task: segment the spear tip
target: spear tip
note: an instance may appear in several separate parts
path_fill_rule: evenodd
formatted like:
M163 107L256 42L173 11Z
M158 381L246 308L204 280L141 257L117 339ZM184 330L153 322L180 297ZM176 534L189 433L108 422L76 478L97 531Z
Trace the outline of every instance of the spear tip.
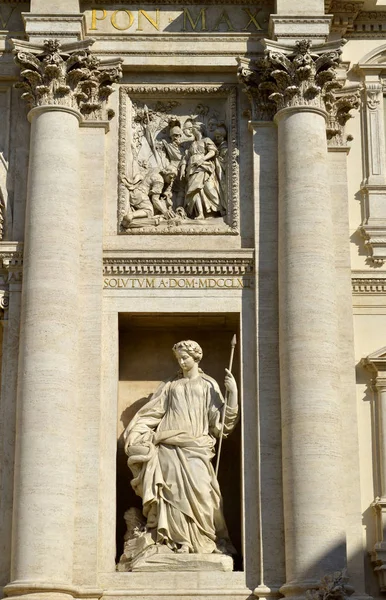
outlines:
M234 348L236 346L237 342L236 334L234 334L234 336L232 338L231 342L231 346Z

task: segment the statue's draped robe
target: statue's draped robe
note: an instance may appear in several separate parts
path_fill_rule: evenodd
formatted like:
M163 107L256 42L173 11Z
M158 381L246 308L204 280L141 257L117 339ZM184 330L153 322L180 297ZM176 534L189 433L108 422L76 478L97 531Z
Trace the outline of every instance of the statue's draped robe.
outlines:
M179 545L186 544L193 553L212 553L218 544L223 548L229 540L222 510L222 498L211 460L214 455L215 438L219 437L225 402L216 381L201 372L197 377L190 379L179 377L161 384L149 402L136 415L125 431L125 449L128 456L128 463L133 473L132 487L143 500L143 512L147 519L147 527L156 531L156 543L165 543L172 549L177 549ZM224 435L228 434L236 425L238 409L227 407L225 411Z

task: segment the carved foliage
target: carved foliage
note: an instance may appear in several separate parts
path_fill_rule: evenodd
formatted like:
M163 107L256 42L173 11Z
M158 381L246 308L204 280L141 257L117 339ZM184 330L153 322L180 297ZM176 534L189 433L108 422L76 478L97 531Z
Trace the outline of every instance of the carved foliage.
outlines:
M253 62L248 70L244 67L239 59L239 78L246 88L247 93L253 96L253 99L262 104L263 112L267 113L267 109L275 111L288 107L309 105L325 109L327 103L331 104L334 100L334 92L342 87L342 83L337 81L336 70L341 61L341 49L331 50L320 53L311 53L311 40L296 41L296 50L290 54L267 49L264 57ZM260 106L256 108L257 113L261 112Z
M21 68L21 81L16 85L25 91L22 96L33 107L44 105L60 105L78 109L85 118L101 118L105 104L113 90L112 84L119 81L122 75L121 65L103 65L99 59L92 55L88 49L79 50L69 54L62 51L60 41L51 39L44 42L44 49L41 55L35 55L29 52L17 52L15 59Z
M354 590L348 586L348 578L345 570L327 574L321 578L320 584L318 590L308 590L306 593L307 600L345 600Z
M344 129L346 122L353 116L349 113L353 109L358 109L360 106L360 98L359 93L352 93L354 94L338 95L334 96L333 101L327 100L326 103L326 107L328 115L327 126L327 137L329 145L342 146L346 144L347 140L344 134Z

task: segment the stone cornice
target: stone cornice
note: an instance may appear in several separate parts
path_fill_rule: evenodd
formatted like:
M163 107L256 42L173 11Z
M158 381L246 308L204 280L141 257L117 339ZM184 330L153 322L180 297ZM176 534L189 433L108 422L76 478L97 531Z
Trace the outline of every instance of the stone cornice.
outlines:
M187 255L182 257L178 255L162 256L125 256L115 252L106 252L103 261L103 275L108 276L161 276L165 275L192 276L234 276L253 275L254 269L254 261L252 252L239 252L235 251L230 253L215 253L210 256L206 253L201 255Z
M26 100L31 108L50 105L67 107L79 111L83 118L89 120L106 120L108 115L107 106L107 100L113 91L113 84L118 82L122 76L121 59L108 60L103 62L91 54L89 48L93 43L93 39L67 44L61 44L57 39L49 39L44 42L43 48L33 43L13 41L16 62L21 68L20 81L17 86L23 90L22 98Z
M354 23L364 4L363 0L350 1L344 0L327 0L325 3L325 10L333 15L331 31L338 32L342 35L345 35L354 30Z
M352 291L353 295L384 295L386 292L386 272L375 273L372 271L367 272L353 272L352 277Z

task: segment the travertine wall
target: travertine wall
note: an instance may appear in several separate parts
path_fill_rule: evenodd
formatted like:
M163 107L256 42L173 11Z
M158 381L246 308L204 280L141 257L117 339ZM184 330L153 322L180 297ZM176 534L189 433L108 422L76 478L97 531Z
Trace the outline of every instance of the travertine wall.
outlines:
M382 527L386 508L382 476L385 463L382 414L386 319L386 162L383 95L386 70L386 13L379 2L263 1L259 3L155 4L92 3L33 0L29 3L1 2L0 63L0 213L3 230L0 246L0 305L4 309L0 411L0 585L4 595L67 598L196 598L301 597L325 575L348 566L349 583L357 596L381 596L386 590L381 568L386 565ZM219 379L228 355L228 340L235 331L239 337L235 370L241 393L242 417L237 433L225 444L221 480L229 523L240 555L233 573L120 573L115 572L117 519L122 517L129 481L119 442L131 405L148 396L173 367L172 357L165 354L175 337L197 337L208 356L208 373ZM133 117L146 101L153 113L170 103L183 122L199 104L209 107L204 120L217 109L228 133L228 221L180 230L135 232L120 225L126 197L121 178L133 157ZM264 115L255 80L238 81L236 57L253 72L255 58L263 55L265 38L269 50L284 52L299 39L336 42L347 37L338 74L350 94L361 100L344 129L326 143L324 106L309 105L307 98ZM31 114L14 85L21 75L12 55L10 37L18 51L38 54L47 38L62 40L61 56L67 57L95 37L91 52L106 62L96 69L115 68L114 93L93 112L84 113L75 96L35 98Z

